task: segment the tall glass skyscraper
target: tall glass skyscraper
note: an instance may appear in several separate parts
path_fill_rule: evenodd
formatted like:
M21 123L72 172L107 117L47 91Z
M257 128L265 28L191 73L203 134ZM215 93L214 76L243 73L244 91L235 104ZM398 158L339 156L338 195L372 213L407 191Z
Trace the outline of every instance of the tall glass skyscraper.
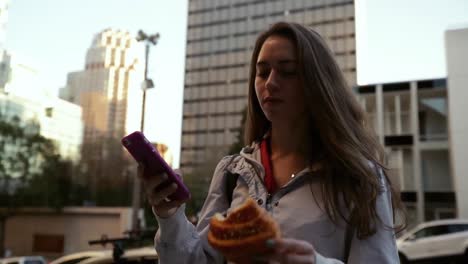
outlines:
M181 167L185 173L201 172L210 177L215 164L226 153L230 145L235 142L241 126L242 113L246 106L248 90L247 83L250 59L256 36L274 22L281 21L296 22L311 27L324 37L333 51L350 85L355 85L356 81L354 0L194 0L189 0L189 7L184 94L181 157Z

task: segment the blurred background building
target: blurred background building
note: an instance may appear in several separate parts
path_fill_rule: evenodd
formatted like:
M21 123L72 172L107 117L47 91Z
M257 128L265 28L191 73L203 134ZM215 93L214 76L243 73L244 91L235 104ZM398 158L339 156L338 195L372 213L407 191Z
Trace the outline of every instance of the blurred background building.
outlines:
M15 256L22 256L39 255L44 256L47 260L52 260L64 255L82 251L112 249L112 244L89 245L89 240L98 240L102 238L121 238L131 227L131 209L124 207L65 207L59 212L49 208L28 207L30 208L18 208L17 213L7 219L5 225L5 247L9 249ZM5 209L0 208L0 213Z
M7 119L18 118L23 124L32 123L37 127L39 134L49 139L53 140L62 158L70 160L75 163L79 162L83 131L83 125L81 119L82 111L80 106L72 104L53 95L48 91L40 81L40 72L31 66L22 59L15 56L4 50L0 70L0 115Z
M143 55L141 46L129 32L111 29L106 29L95 36L86 54L85 68L80 71L69 73L66 86L60 90L60 97L81 106L83 110L84 134L82 152L82 161L91 189L95 189L99 181L105 181L101 184L111 184L119 181L126 172L125 154L119 140L125 135L139 129L141 114L141 100L142 96L141 83L143 79Z
M461 218L468 218L468 183L468 164L465 159L468 155L468 124L466 114L467 109L468 87L468 25L457 29L453 29L446 31L445 37L446 55L448 87L449 87L447 94L448 102L449 124L450 160L450 170L452 174L453 182L453 187L455 191L456 209L457 207L456 215Z
M460 217L468 218L468 196L465 191L468 186L467 172L468 168L464 159L468 154L468 126L465 120L468 77L468 34L468 28L450 30L446 31L446 48L447 78L439 79L417 80L404 82L375 84L355 87L360 101L368 114L369 118L386 150L391 179L402 193L402 197L407 207L410 223L414 223L437 219Z

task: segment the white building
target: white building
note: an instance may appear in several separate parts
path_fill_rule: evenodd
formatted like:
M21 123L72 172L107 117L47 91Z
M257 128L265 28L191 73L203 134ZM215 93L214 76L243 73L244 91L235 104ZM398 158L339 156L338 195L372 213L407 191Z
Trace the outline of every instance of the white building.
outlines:
M107 175L114 177L123 171L118 165L124 153L119 140L127 134L139 129L141 114L141 107L142 93L141 86L143 79L143 48L129 32L111 29L107 29L95 35L91 45L86 54L85 69L75 72L69 73L66 87L61 90L60 97L77 104L83 108L84 136L82 153L86 167L92 179Z
M81 120L81 107L57 98L51 98L41 101L16 95L11 93L0 93L0 115L10 118L17 116L23 123L34 122L39 126L39 133L43 136L54 141L61 157L78 163L80 157L80 149L82 141L82 134L83 126Z
M0 108L0 113L6 117L10 118L16 116L23 122L36 122L39 126L41 135L54 141L62 157L73 161L78 162L80 158L80 148L82 143L83 131L83 125L81 119L82 111L80 106L72 104L55 96L50 94L47 90L42 88L39 79L39 72L28 64L16 59L16 57L6 52L3 53L4 70L6 79L0 79Z
M363 106L368 114L370 120L387 152L388 164L390 171L390 177L402 194L402 198L407 206L410 223L420 222L435 219L457 217L468 217L468 193L464 190L468 189L468 164L465 159L468 154L468 123L465 116L467 104L468 92L468 29L459 29L446 32L447 78L366 85L356 87L356 91Z
M453 177L453 182L456 195L457 207L457 216L464 218L468 218L468 183L468 164L467 160L468 152L468 119L466 115L468 106L467 100L468 96L468 27L460 29L455 29L446 31L445 38L448 84L449 88L448 93L449 133L451 162L450 167Z
M407 206L410 222L420 222L426 219L453 217L455 215L453 182L449 168L449 138L447 126L447 87L445 79L437 79L433 80L420 80L414 81L360 86L356 89L360 100L369 117L371 123L376 131L380 141L385 147L392 181L402 193L402 198Z

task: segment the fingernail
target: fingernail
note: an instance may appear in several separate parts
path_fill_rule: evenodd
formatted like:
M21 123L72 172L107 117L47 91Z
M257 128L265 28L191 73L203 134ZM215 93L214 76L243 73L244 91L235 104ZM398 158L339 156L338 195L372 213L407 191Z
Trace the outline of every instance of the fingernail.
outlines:
M274 248L276 243L275 242L273 239L268 239L265 243L266 247L269 248Z

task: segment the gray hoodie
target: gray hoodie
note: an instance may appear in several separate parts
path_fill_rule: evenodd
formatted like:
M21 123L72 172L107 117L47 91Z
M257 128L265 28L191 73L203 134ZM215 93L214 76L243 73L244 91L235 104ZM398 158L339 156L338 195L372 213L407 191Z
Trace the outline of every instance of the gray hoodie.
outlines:
M268 211L279 224L282 236L307 241L313 245L316 251L315 264L345 263L345 246L346 226L343 221L340 225L333 224L322 209L323 202L320 198L320 190L318 182L314 181L313 172L306 168L298 174L272 195L267 192L263 182L264 170L260 161L260 150L258 144L243 149L240 155L224 157L216 167L197 227L193 226L187 219L184 213L185 206L181 206L173 216L166 218L156 217L160 227L155 238L156 249L161 263L224 263L223 256L209 245L207 238L210 218L217 212L224 213L238 206L244 201L246 192ZM399 263L395 237L393 230L380 224L375 234L361 241L354 234L351 240L347 263ZM393 226L393 218L391 202L391 193L381 171L378 176L382 183L382 191L377 199L376 206L378 215L386 226ZM226 171L239 175L236 186L233 192L231 205L228 204L228 198L226 194L226 179L229 175Z

